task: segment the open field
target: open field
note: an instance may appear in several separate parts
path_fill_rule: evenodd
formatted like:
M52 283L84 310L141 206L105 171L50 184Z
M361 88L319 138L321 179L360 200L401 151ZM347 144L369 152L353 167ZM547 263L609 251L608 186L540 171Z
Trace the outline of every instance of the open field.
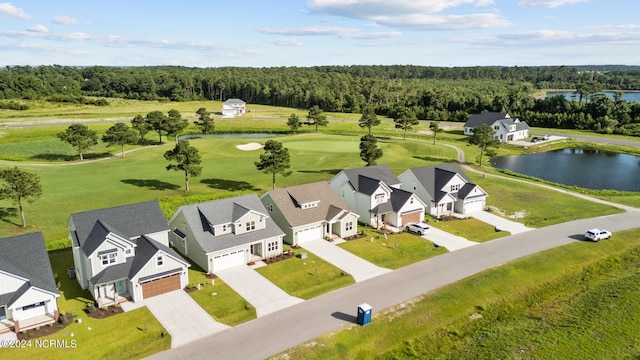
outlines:
M473 218L460 219L452 217L438 221L428 216L429 224L434 227L475 242L484 242L510 235L510 233L505 231L496 232L495 227Z

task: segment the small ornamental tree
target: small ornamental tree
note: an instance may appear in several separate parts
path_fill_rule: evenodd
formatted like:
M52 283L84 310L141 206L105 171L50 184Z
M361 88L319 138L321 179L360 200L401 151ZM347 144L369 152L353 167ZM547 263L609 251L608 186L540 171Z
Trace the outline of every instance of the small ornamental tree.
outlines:
M147 133L151 130L151 127L146 118L141 115L136 115L131 121L131 125L133 129L137 130L140 137L139 143L144 143L144 138Z
M206 108L202 107L197 110L196 113L198 116L198 120L195 120L194 123L201 131L205 138L207 138L207 135L213 133L215 127L213 118L210 116L210 112L207 111Z
M183 171L185 178L185 188L188 193L189 191L189 177L195 177L200 175L202 170L201 159L198 149L189 145L189 142L185 140L179 140L174 149L167 151L164 155L165 159L177 162L167 165L166 169L168 170Z
M57 137L61 140L70 144L77 149L79 154L80 160L83 160L83 153L87 150L93 146L97 145L98 141L97 133L94 131L89 129L86 125L80 124L72 124L64 131L57 134Z
M485 155L492 156L496 153L490 148L497 148L501 142L495 138L495 131L489 124L483 124L474 128L473 133L469 139L469 144L476 145L480 148L479 163L482 168L483 162L483 158Z
M429 127L433 134L433 142L434 146L436 143L436 141L437 133L444 131L440 128L439 123L438 121L431 121L429 125Z
M32 202L42 195L42 190L40 182L40 177L35 173L21 170L17 167L0 170L0 199L9 199L18 205L23 228L27 227L23 206L23 201Z
M375 165L377 160L383 156L383 151L377 145L377 140L372 134L368 134L361 137L360 146L360 157L366 164L366 166Z
M310 125L315 126L316 134L318 131L318 126L328 126L328 121L322 109L320 109L318 105L314 105L309 111L307 118L307 123Z
M294 113L292 113L289 117L287 121L287 124L293 133L294 135L301 126L301 122L300 119L298 115Z
M272 140L268 140L264 146L264 153L260 155L260 161L254 162L258 170L262 171L263 173L272 175L272 189L275 189L276 182L275 178L277 173L285 177L289 176L293 172L289 171L290 166L290 156L287 148L283 147L282 143Z
M372 127L380 125L381 121L378 119L376 114L374 110L371 106L368 106L363 109L361 118L359 120L359 127L368 129L368 134L371 134Z
M137 136L136 131L130 128L124 123L116 123L105 132L101 140L106 143L110 146L114 146L119 145L121 148L121 157L125 159L125 145L130 144L135 144L138 140Z

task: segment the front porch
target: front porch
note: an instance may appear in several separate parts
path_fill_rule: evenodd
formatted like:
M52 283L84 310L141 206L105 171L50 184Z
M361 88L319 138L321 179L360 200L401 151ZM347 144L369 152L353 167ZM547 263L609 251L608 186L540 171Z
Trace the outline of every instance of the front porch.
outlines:
M131 296L127 291L122 293L117 293L112 296L103 296L96 299L96 301L98 308L107 308L108 306L117 305L130 301Z
M20 321L12 321L7 319L0 321L0 334L6 333L11 331L18 332L35 328L41 326L45 326L56 322L56 316L53 314L47 314L43 315L37 316Z

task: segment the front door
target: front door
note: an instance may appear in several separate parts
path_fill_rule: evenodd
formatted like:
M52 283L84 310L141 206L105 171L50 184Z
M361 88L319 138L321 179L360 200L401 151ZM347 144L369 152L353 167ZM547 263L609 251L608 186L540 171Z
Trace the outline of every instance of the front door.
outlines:
M125 292L126 290L125 282L124 280L120 280L116 282L116 292L120 294Z
M6 320L6 306L0 306L0 321L2 320Z

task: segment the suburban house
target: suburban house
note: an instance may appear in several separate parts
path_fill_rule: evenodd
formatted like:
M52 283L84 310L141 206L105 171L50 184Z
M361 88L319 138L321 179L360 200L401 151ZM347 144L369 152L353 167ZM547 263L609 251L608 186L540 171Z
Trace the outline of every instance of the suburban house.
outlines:
M377 228L387 225L395 227L400 227L412 222L422 222L426 205L413 193L400 188L401 182L391 171L387 165L376 165L352 169L342 170L329 181L330 185L349 207L353 211L360 216L360 222Z
M274 221L285 233L284 241L291 245L300 245L308 241L319 239L338 237L343 238L357 234L357 223L359 216L351 211L341 198L336 194L327 181L312 183L269 191L261 197L261 201Z
M437 217L457 213L465 215L485 209L487 194L480 186L473 184L467 176L456 163L441 164L441 165L412 168L399 175L402 189L413 192L427 205L426 212Z
M213 273L236 266L245 265L250 262L279 255L283 252L283 232L268 215L266 210L255 193L242 196L217 200L196 204L181 206L170 220L169 224L171 229L170 242L177 250L192 260L208 273Z
M232 98L225 101L222 106L222 118L234 118L235 116L242 115L246 113L246 102L236 98Z
M485 113L471 115L469 119L464 126L464 135L473 135L475 127L485 124L489 125L495 130L495 138L502 142L506 142L525 139L529 136L529 127L527 123L519 120L518 118L511 118L509 114L505 113L489 112L483 112Z
M150 297L174 290L183 289L188 285L188 262L183 259L173 250L169 248L168 241L169 227L156 200L145 202L71 214L68 224L71 239L76 278L83 289L89 289L99 307L103 307L127 301L137 302Z
M9 332L12 328L16 333L36 327L53 323L58 320L59 314L56 299L60 296L52 270L42 233L37 232L28 234L14 236L0 239L0 333Z

